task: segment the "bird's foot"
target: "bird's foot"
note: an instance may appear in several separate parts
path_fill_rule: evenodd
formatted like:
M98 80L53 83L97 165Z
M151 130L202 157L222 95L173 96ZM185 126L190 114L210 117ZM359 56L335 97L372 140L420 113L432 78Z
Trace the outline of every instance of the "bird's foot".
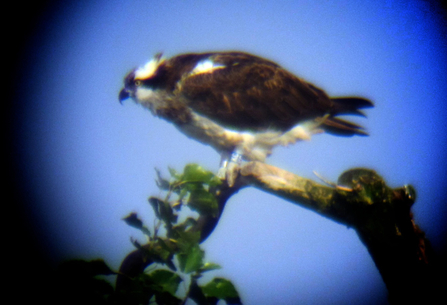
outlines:
M238 152L233 152L229 158L223 156L222 159L220 168L217 174L217 175L221 180L225 180L230 187L234 186L237 177L238 177L242 160L242 155Z

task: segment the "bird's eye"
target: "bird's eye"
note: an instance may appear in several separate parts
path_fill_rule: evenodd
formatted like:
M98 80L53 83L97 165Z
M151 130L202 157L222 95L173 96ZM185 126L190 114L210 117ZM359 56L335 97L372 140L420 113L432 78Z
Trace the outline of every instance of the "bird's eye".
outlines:
M134 86L139 86L143 83L139 80L135 80L134 84L136 85Z

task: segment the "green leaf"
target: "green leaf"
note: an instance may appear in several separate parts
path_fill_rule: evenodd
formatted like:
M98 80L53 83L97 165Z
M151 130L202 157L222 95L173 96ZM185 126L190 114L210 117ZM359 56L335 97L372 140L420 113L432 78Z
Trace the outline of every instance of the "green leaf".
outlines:
M166 243L166 242L161 239L157 239L156 241L152 241L147 244L143 246L137 242L139 241L133 240L132 242L137 249L141 250L144 255L149 258L158 263L166 264L170 269L176 271L176 268L172 261L174 253L174 249L171 249Z
M185 221L179 224L174 226L173 229L174 230L175 230L177 234L179 231L183 231L184 232L190 228L196 225L197 225L197 220L191 217L188 217Z
M172 272L167 270L162 270L158 269L153 271L149 274L149 278L151 279L153 283L159 285L160 287L160 291L166 291L173 295L175 294L178 288L179 284L182 280L180 276L175 273Z
M201 190L205 190L204 185L204 183L200 181L189 181L179 185L179 187L180 189L185 191L188 192L192 192Z
M212 187L216 187L222 184L222 180L218 177L215 174L210 180L208 183L209 186Z
M180 174L178 174L178 172L174 169L170 167L168 167L168 170L172 178L178 179L180 178Z
M163 238L158 237L156 241L161 248L169 252L173 252L173 249L166 244L165 240L163 240Z
M200 270L200 272L204 272L214 270L221 269L221 266L217 264L213 263L208 263L208 262L204 264Z
M199 244L201 232L199 231L184 231L184 228L180 227L175 227L174 233L176 236L176 242L181 251L187 251L192 247Z
M193 210L197 211L200 215L211 215L214 217L216 217L218 213L218 203L216 198L213 194L203 189L202 190L198 190L191 192L188 202L188 206Z
M234 286L229 280L222 278L215 278L205 285L201 287L204 294L208 297L214 297L225 300L227 303L236 304L241 304L239 295Z
M151 235L150 231L149 230L146 226L143 225L143 223L138 217L136 213L132 213L122 219L127 223L125 224L127 224L140 230L146 235L150 237Z
M178 193L179 201L183 201L188 195L188 189L183 185L184 186L174 188L174 192Z
M168 224L175 223L177 220L177 216L173 211L172 207L170 206L169 202L167 202L155 197L150 197L148 200L152 207L153 207L156 217L160 219L166 223L164 224Z
M211 172L205 169L197 164L187 164L184 169L182 180L185 181L190 181L201 182L207 184L210 182L215 175Z
M192 247L187 251L176 254L180 265L180 269L185 273L191 273L197 271L202 267L203 263L204 251L200 249L199 245L196 245Z

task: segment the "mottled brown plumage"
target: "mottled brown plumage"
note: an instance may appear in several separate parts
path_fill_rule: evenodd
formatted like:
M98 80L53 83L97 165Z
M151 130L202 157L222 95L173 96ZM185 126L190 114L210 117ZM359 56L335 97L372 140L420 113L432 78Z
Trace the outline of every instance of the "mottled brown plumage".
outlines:
M299 140L310 139L310 135L324 131L333 134L347 136L367 134L361 126L335 117L344 114L364 115L360 109L374 106L369 100L357 97L331 98L322 90L287 71L271 61L244 52L218 52L216 53L184 54L165 60L159 55L142 67L134 70L125 77L125 85L119 96L120 101L130 96L138 103L151 110L153 114L172 123L186 135L215 148L223 157L223 168L234 177L235 168L229 160L236 164L242 159L264 161L275 146L292 144Z
M326 114L331 114L324 123L323 128L329 132L342 135L366 134L362 127L333 117L340 114L363 114L357 109L372 107L372 103L366 99L358 98L349 98L331 99L321 90L294 75L272 62L246 53L236 52L217 53L187 54L174 57L160 64L155 74L141 82L146 86L163 89L172 94L174 99L188 107L193 111L208 118L217 123L229 128L240 130L265 131L269 129L286 131L302 121L322 117ZM224 67L208 72L194 74L190 72L203 60L209 60L216 64Z

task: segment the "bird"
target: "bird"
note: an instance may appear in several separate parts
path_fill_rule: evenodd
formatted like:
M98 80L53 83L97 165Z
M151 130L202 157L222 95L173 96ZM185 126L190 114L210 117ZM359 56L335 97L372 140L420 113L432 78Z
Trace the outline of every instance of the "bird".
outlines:
M222 156L218 176L230 185L234 185L242 161L264 161L276 146L287 146L301 140L309 140L312 134L325 133L340 136L369 135L362 126L338 117L340 115L353 115L366 116L361 109L374 107L373 103L366 98L354 96L350 97L330 97L321 89L288 71L273 61L246 52L234 51L219 52L188 53L166 58L159 52L152 59L142 66L131 70L124 78L124 86L119 93L120 103L129 98L151 111L153 115L172 123L179 130L189 137L214 148Z

